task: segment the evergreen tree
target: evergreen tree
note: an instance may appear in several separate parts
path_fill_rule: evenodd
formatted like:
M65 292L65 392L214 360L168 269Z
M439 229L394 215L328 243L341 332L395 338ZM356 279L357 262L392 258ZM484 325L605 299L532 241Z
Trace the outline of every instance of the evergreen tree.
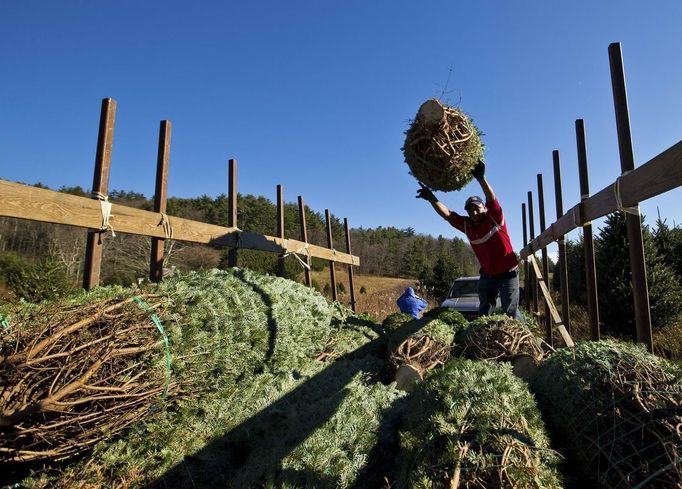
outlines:
M568 278L568 287L570 302L586 307L587 303L586 284L583 234L581 234L576 241L566 240L566 254ZM561 274L557 271L553 274L552 285L554 290L561 290Z
M668 226L665 220L661 220L659 216L657 223L657 228L653 235L656 248L658 254L664 262L667 265L674 271L678 278L678 280L682 280L682 229L678 226L671 228Z
M455 279L462 275L461 269L458 267L453 258L448 255L441 255L434 265L431 279L431 283L427 284L432 296L440 302L445 299L451 286Z
M600 318L604 323L606 331L613 334L629 336L635 333L635 320L629 252L624 212L617 212L607 216L605 227L600 232L596 240L596 259ZM648 281L651 318L653 328L661 328L673 322L682 312L682 288L672 269L658 256L652 235L647 227L643 227L643 239Z

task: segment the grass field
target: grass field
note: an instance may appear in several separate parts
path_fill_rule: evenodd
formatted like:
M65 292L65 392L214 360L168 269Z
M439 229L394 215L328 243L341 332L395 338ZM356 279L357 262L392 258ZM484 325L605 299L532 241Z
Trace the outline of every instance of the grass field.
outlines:
M356 304L356 312L361 313L367 313L377 320L382 321L388 315L399 311L396 301L408 286L416 287L416 279L410 279L365 275L354 273L354 281ZM349 279L347 271L337 269L336 274L337 284L342 283L346 293L339 293L338 297L339 301L350 307L350 292ZM328 269L320 272L313 272L313 281L317 283L321 289L326 285L330 284L330 274ZM429 302L429 309L437 304ZM364 293L359 292L364 288ZM325 294L330 298L331 294Z

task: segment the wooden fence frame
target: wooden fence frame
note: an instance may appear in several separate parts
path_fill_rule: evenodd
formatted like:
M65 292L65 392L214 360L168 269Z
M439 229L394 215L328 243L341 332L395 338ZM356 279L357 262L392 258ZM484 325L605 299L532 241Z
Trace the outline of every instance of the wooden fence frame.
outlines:
M229 159L227 227L166 215L168 169L170 154L171 122L165 120L160 123L154 207L154 212L108 202L108 186L116 108L116 102L110 98L104 98L102 104L92 190L92 198L77 196L0 179L0 216L87 228L83 288L89 290L99 284L102 252L101 234L110 231L141 235L152 238L149 279L155 283L163 279L164 241L170 239L230 248L228 255L228 266L238 266L238 249L251 249L279 254L278 275L282 276L284 257L294 254L309 267L312 256L328 260L331 272L333 300L337 300L334 266L338 263L347 265L349 270L351 306L355 312L355 295L353 286L352 267L360 265L360 258L351 254L348 220L344 218L347 253L334 250L331 239L331 217L328 209L325 210L328 233L328 248L308 243L303 196L298 196L301 239L285 238L284 233L284 201L282 184L277 186L277 237L240 230L237 226L237 207L236 160ZM312 287L310 270L305 268L305 283Z
M535 262L534 252L544 249L555 240L559 242L559 262L565 264L565 248L561 244L568 233L581 226L584 230L588 309L592 340L600 339L596 278L596 272L591 221L619 210L625 210L633 283L636 328L635 341L645 344L649 351L653 351L646 268L642 238L641 216L639 210L640 202L682 186L682 141L678 142L639 167L634 168L634 161L621 48L619 43L612 43L608 49L621 164L621 175L612 183L590 197L587 173L587 157L583 119L576 120L576 134L580 181L580 202L565 213L557 204L557 220L533 238L532 192L528 192L528 210L531 233L530 242L525 243L525 204L521 204L524 217L524 247L520 253L520 259ZM558 151L554 152L555 189L558 204L561 198ZM568 310L567 278L561 278L562 311L565 316ZM552 314L555 324L562 325L566 323ZM550 306L551 299L547 293L544 301ZM538 175L539 184L542 178ZM538 308L533 306L537 314Z

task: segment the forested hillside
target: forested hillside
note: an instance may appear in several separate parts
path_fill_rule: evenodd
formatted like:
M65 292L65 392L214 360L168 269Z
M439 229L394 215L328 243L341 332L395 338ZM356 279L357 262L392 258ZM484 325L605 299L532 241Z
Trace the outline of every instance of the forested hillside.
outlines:
M5 296L23 297L32 301L64 294L81 285L86 231L79 228L0 217L0 262ZM417 234L410 228L380 227L376 229L351 229L352 252L361 258L361 273L397 277L407 277L419 280L437 297L443 294L445 289L456 276L477 273L477 263L469 247L459 238L434 237ZM148 276L151 239L141 236L105 233L102 237L104 248L102 268L102 284L131 284ZM166 241L167 269L187 270L220 267L226 267L226 250L172 241ZM167 215L226 226L228 203L225 194L217 197L168 198ZM238 226L241 230L276 236L276 207L269 199L250 195L238 195ZM277 257L271 253L243 250L239 254L239 266L270 273L275 273ZM327 247L326 226L323 214L306 207L306 220L309 242ZM137 192L111 191L109 197L110 202L148 210L153 210L153 200ZM285 236L300 239L300 230L297 204L287 203L285 207ZM345 236L341 220L332 215L332 229L335 248L345 252ZM292 258L286 262L286 277L298 278L303 268ZM80 187L64 187L58 191L83 196L90 195ZM313 259L313 268L320 269L327 265L326 261ZM115 216L112 221L115 229Z

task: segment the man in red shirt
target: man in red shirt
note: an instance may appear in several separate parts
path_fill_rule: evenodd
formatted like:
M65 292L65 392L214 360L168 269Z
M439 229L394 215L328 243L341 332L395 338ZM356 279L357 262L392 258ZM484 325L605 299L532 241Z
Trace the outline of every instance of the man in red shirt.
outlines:
M498 295L499 294L503 312L512 317L519 317L518 311L519 295L518 260L511 243L502 209L490 185L485 177L485 165L481 160L471 173L481 186L486 198L485 204L479 196L468 197L464 206L468 216L459 215L440 202L429 188L420 183L421 187L417 192L417 197L429 201L436 212L454 227L466 235L480 264L479 297L479 312L483 315L488 315L494 312Z

